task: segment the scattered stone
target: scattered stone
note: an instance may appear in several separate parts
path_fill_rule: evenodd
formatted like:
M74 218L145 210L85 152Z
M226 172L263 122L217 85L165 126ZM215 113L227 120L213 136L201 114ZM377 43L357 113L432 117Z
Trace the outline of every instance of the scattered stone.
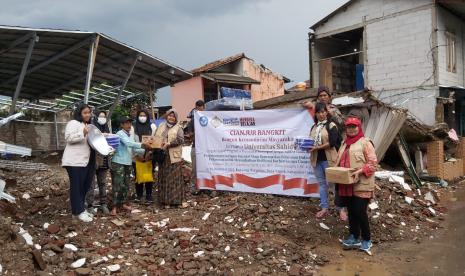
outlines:
M65 243L64 248L73 252L75 252L79 249L77 247L72 244L66 244Z
M40 269L41 270L45 270L47 266L44 260L43 259L42 254L39 250L35 249L31 251L35 261Z
M115 264L113 265L107 266L107 270L112 273L115 272L119 271L121 268L119 264Z
M319 226L324 229L326 230L330 230L330 228L325 224L321 222L320 224L319 222Z
M79 275L90 275L92 272L93 271L89 268L79 268L75 270L76 274Z
M302 266L301 266L297 264L293 264L293 266L292 264L289 270L289 275L293 276L297 276L301 275L301 272Z
M86 258L83 258L79 259L71 264L71 268L79 268L83 266L86 262Z
M60 231L60 227L58 225L54 224L50 224L47 228L47 232L50 234L56 234Z
M124 222L118 219L114 219L110 221L117 226L121 227L122 226L124 225Z

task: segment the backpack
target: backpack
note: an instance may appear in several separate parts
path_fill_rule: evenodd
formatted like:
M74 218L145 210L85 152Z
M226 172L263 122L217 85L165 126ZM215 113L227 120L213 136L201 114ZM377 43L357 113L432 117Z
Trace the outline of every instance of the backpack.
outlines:
M330 130L330 124L333 123L336 128L338 133L336 143L334 146L336 149L338 151L342 143L342 132L338 126L337 123L329 119L327 123L326 122L325 127L327 131L327 132L329 136ZM311 129L312 132L313 128L318 124L314 124Z

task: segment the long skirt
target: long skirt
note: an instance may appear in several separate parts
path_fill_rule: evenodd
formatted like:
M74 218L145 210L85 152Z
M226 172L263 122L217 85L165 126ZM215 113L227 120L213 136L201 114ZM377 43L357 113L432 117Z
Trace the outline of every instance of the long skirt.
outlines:
M162 205L179 205L183 202L185 195L184 179L182 173L182 162L178 162L172 164L170 160L169 154L167 153L164 161L159 168L158 176L159 182L159 203Z

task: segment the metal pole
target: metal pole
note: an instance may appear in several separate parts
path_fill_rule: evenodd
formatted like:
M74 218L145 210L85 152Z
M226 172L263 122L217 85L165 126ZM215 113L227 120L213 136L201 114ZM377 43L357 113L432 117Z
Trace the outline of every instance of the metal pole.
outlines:
M86 80L85 86L84 97L84 103L86 104L88 103L89 93L92 78L95 62L96 55L99 41L99 37L98 34L90 45L89 50L88 64Z
M120 100L122 93L126 86L138 61L142 60L142 57L139 55L135 57L133 62L130 67L127 75L125 79L118 92L118 94L109 110L108 114L108 118L111 118L111 116L113 112Z
M54 123L55 129L56 145L56 150L59 150L59 138L58 131L57 118L57 114L55 111L54 116Z
M15 109L17 100L20 94L25 75L27 70L32 53L35 44L38 40L38 38L39 38L35 32L34 33L31 38L25 58L17 84L16 89L13 96L12 102L9 113L10 115L14 114Z
M149 89L150 105L152 117L153 120L155 120L154 105L154 94L156 93L156 89L152 89L151 85L149 85ZM155 87L154 85L153 88Z

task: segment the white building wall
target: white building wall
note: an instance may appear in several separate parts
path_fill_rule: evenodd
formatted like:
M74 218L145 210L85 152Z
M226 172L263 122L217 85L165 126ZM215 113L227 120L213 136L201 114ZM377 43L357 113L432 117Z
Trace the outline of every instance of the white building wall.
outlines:
M465 50L465 39L464 35L465 29L465 22L441 7L438 7L438 57L439 79L439 84L447 86L465 86L465 74L464 70L465 56L464 52ZM446 51L446 37L445 32L447 31L455 33L457 40L456 51L457 69L456 73L448 72L447 73Z
M432 85L434 82L431 45L430 38L432 30L432 20L431 9L420 10L389 18L367 25L367 43L366 86L374 90L380 91L385 90L395 90L405 88L414 88L419 86Z
M392 91L375 91L373 95L384 102L392 105L396 107L404 108L408 109L410 114L418 121L424 124L432 126L436 123L435 112L437 101L436 99L439 95L439 88L435 87L431 87L418 90L406 89L400 89Z
M345 11L342 11L332 17L325 23L314 30L317 35L323 35L326 33L334 31L343 28L363 23L363 19L365 16L367 21L379 18L403 11L427 5L432 4L433 0L408 0L410 1L402 0L356 0L348 6Z

